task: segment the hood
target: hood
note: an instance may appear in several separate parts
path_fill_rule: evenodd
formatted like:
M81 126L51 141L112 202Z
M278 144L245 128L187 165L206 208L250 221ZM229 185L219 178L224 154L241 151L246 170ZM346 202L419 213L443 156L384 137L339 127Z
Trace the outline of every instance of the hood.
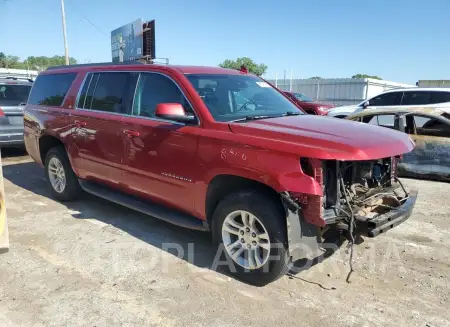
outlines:
M322 107L325 109L333 108L335 107L333 104L320 102L310 102L300 101L300 105L303 107L308 108L317 108Z
M348 115L352 113L356 110L360 109L362 108L357 105L351 105L347 106L342 106L336 107L328 111L328 115L332 116L341 115L339 114Z
M233 133L249 136L246 142L257 137L258 141L251 142L255 145L280 151L294 153L301 156L320 159L351 160L373 160L403 154L411 151L414 147L414 143L407 134L387 128L358 122L314 115L302 115L296 116L265 119L240 123L229 123L230 128Z

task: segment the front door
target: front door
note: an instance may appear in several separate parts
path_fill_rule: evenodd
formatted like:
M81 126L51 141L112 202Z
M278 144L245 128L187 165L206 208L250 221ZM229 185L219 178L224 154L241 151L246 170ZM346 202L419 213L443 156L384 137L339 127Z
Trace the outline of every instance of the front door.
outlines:
M137 78L137 74L125 72L101 72L99 73L88 73L86 77L74 111L69 115L69 121L72 126L71 133L74 146L70 149L74 168L81 178L93 180L113 186L118 186L122 181L123 161L125 153L126 142L121 130L124 115L129 114L131 110L132 98Z
M193 172L198 171L196 157L198 142L198 137L195 133L199 126L188 126L178 122L159 119L155 116L156 105L160 103L181 103L187 113L194 114L190 105L177 85L168 76L157 73L141 73L136 91L133 110L133 117L128 117L124 120L122 132L128 137L126 153L127 160L124 175L124 182L131 192L136 194L179 209L192 214L194 205L194 195L192 191L195 180Z

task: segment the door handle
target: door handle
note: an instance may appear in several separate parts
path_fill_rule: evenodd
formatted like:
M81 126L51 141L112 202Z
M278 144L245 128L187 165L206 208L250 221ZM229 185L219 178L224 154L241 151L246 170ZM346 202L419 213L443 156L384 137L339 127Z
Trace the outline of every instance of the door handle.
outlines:
M75 125L77 125L79 127L83 127L87 125L87 123L83 121L75 120Z
M130 130L123 130L123 133L129 137L129 138L138 137L140 136L140 133L138 131Z

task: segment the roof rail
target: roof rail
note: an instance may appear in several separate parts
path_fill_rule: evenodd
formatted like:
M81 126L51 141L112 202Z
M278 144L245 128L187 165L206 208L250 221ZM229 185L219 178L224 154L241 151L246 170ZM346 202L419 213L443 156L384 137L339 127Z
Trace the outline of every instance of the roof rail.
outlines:
M0 76L0 79L4 79L19 80L25 80L29 82L34 82L34 80L30 78L24 77L9 76L3 77Z
M52 70L63 69L81 67L100 66L122 65L137 65L144 64L144 63L137 61L131 61L127 62L121 62L117 63L111 62L93 63L81 64L65 65L59 66L51 66L46 69L47 70Z

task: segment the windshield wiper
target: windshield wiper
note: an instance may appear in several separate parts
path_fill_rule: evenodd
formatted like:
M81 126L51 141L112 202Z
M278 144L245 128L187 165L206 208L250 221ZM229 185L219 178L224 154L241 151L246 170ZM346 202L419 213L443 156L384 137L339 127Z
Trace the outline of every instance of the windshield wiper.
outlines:
M273 116L264 115L260 115L258 116L247 116L243 118L241 118L234 120L230 121L233 122L248 121L264 119L271 118L276 118Z
M273 116L266 115L248 116L234 120L230 121L233 122L249 121L256 120L272 118L275 118L287 116L295 116L300 115L300 112L294 112L290 111L279 115L271 115Z
M287 112L283 115L286 116L295 116L300 115L300 112Z

